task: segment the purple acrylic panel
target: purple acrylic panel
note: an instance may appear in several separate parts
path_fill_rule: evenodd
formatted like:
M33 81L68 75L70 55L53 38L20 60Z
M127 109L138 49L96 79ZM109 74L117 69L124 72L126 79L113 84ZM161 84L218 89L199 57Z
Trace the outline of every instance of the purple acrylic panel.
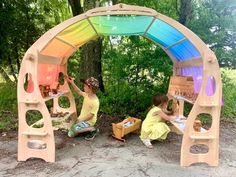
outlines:
M209 76L211 77L208 77L207 82L207 86L205 92L207 96L213 96L215 92L216 88L216 84L215 79L213 76Z
M202 81L203 71L203 67L201 66L195 66L197 67L181 68L181 75L184 76L192 76L192 77L194 81L194 85L195 93L199 94L198 93L200 92Z
M192 76L194 81L194 88L196 93L199 93L201 88L203 72L203 67L201 66L196 66L198 67L181 68L181 75L184 76ZM211 76L207 79L206 89L205 92L207 96L213 96L215 92L216 88L216 85L215 78Z

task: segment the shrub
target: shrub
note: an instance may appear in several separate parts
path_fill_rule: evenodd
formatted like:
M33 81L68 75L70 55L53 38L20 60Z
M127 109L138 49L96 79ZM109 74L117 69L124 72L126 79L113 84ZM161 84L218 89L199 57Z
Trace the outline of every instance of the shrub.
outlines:
M5 83L0 83L0 111L9 111L15 113L17 112L17 90L16 85L13 85Z
M222 72L222 76L223 94L223 100L224 104L222 108L221 115L226 118L235 119L236 117L236 111L235 107L236 99L236 88L235 90L236 85L235 80L232 79L232 75L235 73L235 70L223 70Z

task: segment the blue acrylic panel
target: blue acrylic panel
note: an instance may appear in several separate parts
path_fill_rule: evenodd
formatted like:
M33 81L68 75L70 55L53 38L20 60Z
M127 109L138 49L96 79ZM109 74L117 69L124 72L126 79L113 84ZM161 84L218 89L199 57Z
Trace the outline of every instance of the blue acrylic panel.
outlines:
M186 37L177 30L173 27L166 23L158 19L156 19L148 30L146 35L153 40L161 45L165 47L167 47L179 41L184 39Z
M200 53L198 51L189 40L187 40L183 41L183 42L168 49L176 58L179 61L181 61L190 59L200 57Z

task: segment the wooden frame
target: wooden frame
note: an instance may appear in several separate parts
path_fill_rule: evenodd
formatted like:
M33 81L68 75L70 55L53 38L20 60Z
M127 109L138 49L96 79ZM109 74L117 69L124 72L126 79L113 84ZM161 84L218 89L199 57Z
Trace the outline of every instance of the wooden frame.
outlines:
M47 62L51 58L54 64L60 64L60 71L67 75L67 66L66 64L69 57L78 48L67 41L62 41L67 45L72 46L74 49L61 59L50 56L44 56L39 53L55 38L60 40L57 36L61 31L75 23L93 16L106 15L142 15L151 16L155 19L159 19L172 26L182 33L186 38L183 40L189 40L201 54L201 58L194 58L191 60L182 62L178 62L175 57L161 46L160 46L169 56L173 62L173 75L179 75L180 68L194 66L203 66L203 78L200 92L196 101L188 117L183 135L181 151L181 166L187 166L197 162L204 162L212 166L217 166L219 157L219 127L222 92L222 86L219 66L215 55L200 38L187 28L176 21L168 17L158 13L154 10L145 7L133 6L122 4L109 7L103 7L92 9L85 13L67 20L51 29L38 39L27 51L23 59L19 75L17 88L18 98L19 129L18 132L18 161L24 161L31 157L41 158L49 162L55 162L55 143L52 125L50 115L46 107L45 102L40 93L38 85L38 64ZM212 126L210 130L203 133L195 132L193 129L193 123L199 113L209 113L212 117ZM31 127L26 124L26 112L33 109L40 111L43 116L44 127L37 129ZM76 108L74 99L67 82L62 86L62 91L68 91L67 96L70 101L70 108L66 109L62 109L58 104L58 99L54 97L54 109L70 111L76 118ZM209 152L205 154L194 154L190 153L190 147L196 144L206 144L209 148ZM30 73L34 82L34 89L32 93L27 93L24 89L24 77L26 73ZM213 96L207 96L205 91L208 77L214 77L216 85L216 89ZM27 146L27 142L33 139L44 141L47 145L45 149L31 149ZM143 35L147 39L146 32L153 22L153 19Z

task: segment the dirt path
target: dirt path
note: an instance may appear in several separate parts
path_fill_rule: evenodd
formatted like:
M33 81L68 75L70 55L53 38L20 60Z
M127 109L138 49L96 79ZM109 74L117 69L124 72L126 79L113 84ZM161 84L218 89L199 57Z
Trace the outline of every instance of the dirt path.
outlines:
M56 163L47 163L39 159L31 159L25 162L17 162L17 143L16 132L12 132L0 137L0 176L32 176L34 173L34 176L59 176L102 177L149 177L147 176L156 177L179 177L196 177L200 176L209 177L233 177L236 173L236 141L235 137L236 131L236 124L221 122L220 139L220 163L218 167L209 167L205 164L195 164L189 167L180 167L179 162L180 158L181 136L171 133L166 142L158 142L154 143L154 149L149 149L145 148L136 135L129 135L125 138L128 140L124 143L115 140L106 132L101 132L95 140L91 142L86 141L81 137L73 139L67 138L66 134L62 132L57 132L55 136L56 138Z

